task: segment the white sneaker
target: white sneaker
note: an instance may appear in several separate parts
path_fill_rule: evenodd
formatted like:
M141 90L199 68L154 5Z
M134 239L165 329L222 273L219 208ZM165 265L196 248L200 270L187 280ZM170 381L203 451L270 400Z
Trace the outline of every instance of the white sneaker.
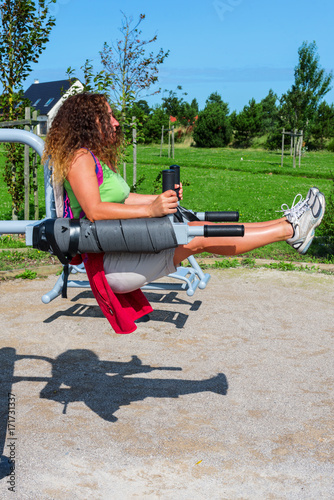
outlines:
M308 192L306 196L306 200L311 207L312 207L315 201L316 201L316 196L318 192L319 194L319 189L316 187L311 187Z
M313 239L315 232L315 228L319 226L323 217L325 210L325 196L316 188L311 188L308 193L308 196L304 201L300 194L295 197L293 204L291 208L284 204L281 208L288 221L292 224L294 231L292 238L288 239L287 242L289 244L301 254L305 254L307 251ZM294 203L299 195L301 198L295 205Z

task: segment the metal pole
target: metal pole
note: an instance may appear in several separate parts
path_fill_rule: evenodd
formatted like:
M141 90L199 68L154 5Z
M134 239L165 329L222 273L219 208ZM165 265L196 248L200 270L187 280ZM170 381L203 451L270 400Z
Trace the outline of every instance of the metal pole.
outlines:
M39 212L38 191L38 187L37 166L37 153L35 152L34 154L33 169L32 173L34 201L34 219L37 220L39 219ZM37 121L37 112L35 109L32 114L32 119L36 121ZM37 125L35 125L32 130L36 135L37 131Z
M282 137L282 148L281 163L281 167L283 167L283 163L284 147L284 140L285 128L283 128Z
M24 204L24 216L25 220L29 220L29 193L30 182L29 159L29 146L25 144L24 149ZM31 116L30 107L25 107L25 120L30 120ZM30 128L29 125L25 125L25 130L29 132Z

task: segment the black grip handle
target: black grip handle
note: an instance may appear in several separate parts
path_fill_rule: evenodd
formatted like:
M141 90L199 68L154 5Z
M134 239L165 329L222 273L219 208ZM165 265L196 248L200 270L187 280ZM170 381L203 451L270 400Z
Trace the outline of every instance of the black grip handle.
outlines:
M205 221L216 222L238 222L239 218L239 212L235 211L219 211L215 212L205 212Z
M180 183L180 166L178 165L173 165L169 167L169 169L174 171L175 173L175 183L178 184Z
M175 190L175 174L173 170L163 170L162 173L162 191L164 192L171 189L174 190Z
M175 184L179 185L180 183L180 166L178 165L173 165L171 166L170 167L170 171L171 169L174 173L174 180ZM180 199L179 192L179 188L176 188L176 190L175 187L173 189L175 190L177 195L178 199Z
M244 225L204 225L204 237L244 237Z

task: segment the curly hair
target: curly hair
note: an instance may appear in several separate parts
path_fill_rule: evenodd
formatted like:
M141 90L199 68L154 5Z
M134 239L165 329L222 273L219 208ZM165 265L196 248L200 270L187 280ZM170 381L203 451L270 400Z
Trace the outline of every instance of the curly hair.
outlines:
M73 95L66 99L59 109L53 121L50 129L46 137L42 161L45 162L50 156L55 180L61 182L66 178L71 164L77 151L81 148L85 148L93 152L98 158L109 166L112 170L116 171L118 153L121 141L121 134L120 127L113 127L107 101L104 95L84 92L79 94Z

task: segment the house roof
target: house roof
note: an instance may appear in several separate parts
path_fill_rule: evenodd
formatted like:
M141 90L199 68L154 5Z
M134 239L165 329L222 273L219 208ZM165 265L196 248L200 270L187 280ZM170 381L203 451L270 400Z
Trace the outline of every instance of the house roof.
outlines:
M24 96L30 100L32 107L39 111L43 115L47 115L53 106L59 101L62 96L72 85L68 79L41 83L34 83L25 91Z

